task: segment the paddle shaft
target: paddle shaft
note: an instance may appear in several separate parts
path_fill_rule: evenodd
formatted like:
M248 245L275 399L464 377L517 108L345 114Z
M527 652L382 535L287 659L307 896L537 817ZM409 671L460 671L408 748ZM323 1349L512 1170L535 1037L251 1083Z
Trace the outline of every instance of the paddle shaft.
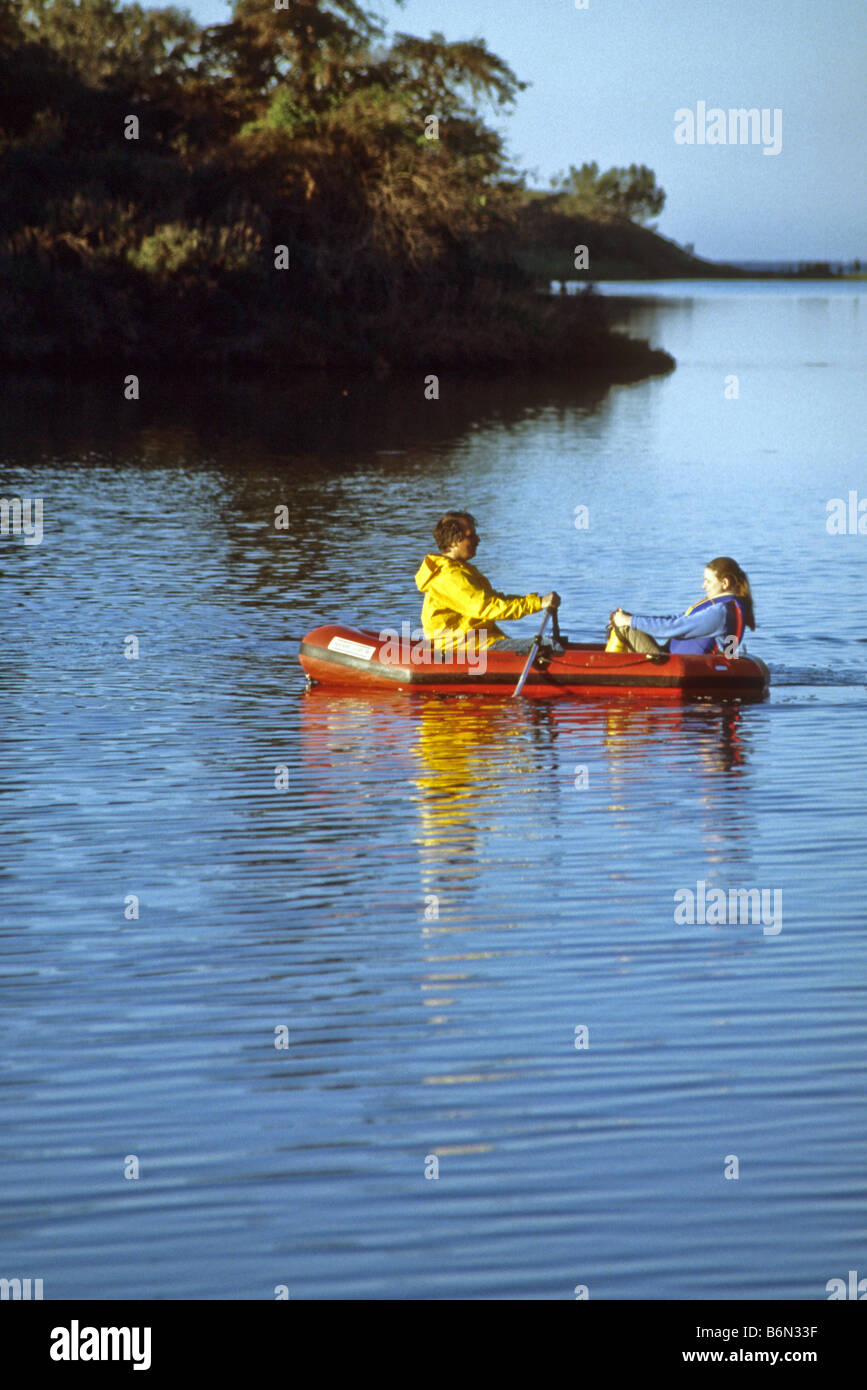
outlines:
M551 614L551 610L546 609L538 631L532 645L522 672L513 694L512 699L520 695L529 673L546 625Z

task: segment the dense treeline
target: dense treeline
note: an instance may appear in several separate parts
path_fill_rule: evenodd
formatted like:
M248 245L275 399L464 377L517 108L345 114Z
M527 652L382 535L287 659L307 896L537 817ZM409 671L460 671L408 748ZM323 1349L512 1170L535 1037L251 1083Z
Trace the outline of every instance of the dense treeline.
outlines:
M494 365L528 361L578 363L632 372L666 367L666 357L608 332L596 299L546 300L516 260L517 220L526 194L495 133L478 114L481 100L506 106L522 88L518 76L480 40L460 44L397 33L388 43L377 21L355 0L276 0L237 0L228 22L202 29L183 10L118 4L118 0L0 0L0 337L6 361L142 360L314 365L342 362Z

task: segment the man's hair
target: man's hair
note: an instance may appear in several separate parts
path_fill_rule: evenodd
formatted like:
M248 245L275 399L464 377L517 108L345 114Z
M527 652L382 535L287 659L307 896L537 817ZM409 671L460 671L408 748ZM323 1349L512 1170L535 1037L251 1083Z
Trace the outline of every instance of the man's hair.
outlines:
M445 554L454 544L462 539L466 523L475 528L475 519L470 513L462 511L447 511L436 524L433 529L434 538L441 553Z

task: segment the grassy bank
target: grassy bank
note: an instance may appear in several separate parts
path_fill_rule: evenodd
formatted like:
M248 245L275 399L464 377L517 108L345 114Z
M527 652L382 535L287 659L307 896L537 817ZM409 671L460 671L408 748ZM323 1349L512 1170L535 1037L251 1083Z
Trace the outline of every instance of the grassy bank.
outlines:
M746 278L746 273L735 268L706 261L649 228L609 210L576 208L568 195L527 192L516 213L516 259L521 267L541 280L605 280L715 278ZM575 267L575 247L586 247L589 264L585 270Z

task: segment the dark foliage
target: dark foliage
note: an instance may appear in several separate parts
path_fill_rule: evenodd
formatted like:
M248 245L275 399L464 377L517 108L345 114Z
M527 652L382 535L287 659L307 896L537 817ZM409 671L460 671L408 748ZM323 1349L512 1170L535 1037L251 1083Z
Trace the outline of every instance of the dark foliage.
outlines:
M499 137L478 115L478 101L512 102L523 84L480 40L459 44L398 34L388 46L374 17L352 0L239 0L228 23L201 30L186 12L101 0L0 0L0 342L7 362L108 360L313 365L352 363L489 366L552 362L659 369L669 361L610 332L591 302L548 303L515 257L521 182L505 158Z

